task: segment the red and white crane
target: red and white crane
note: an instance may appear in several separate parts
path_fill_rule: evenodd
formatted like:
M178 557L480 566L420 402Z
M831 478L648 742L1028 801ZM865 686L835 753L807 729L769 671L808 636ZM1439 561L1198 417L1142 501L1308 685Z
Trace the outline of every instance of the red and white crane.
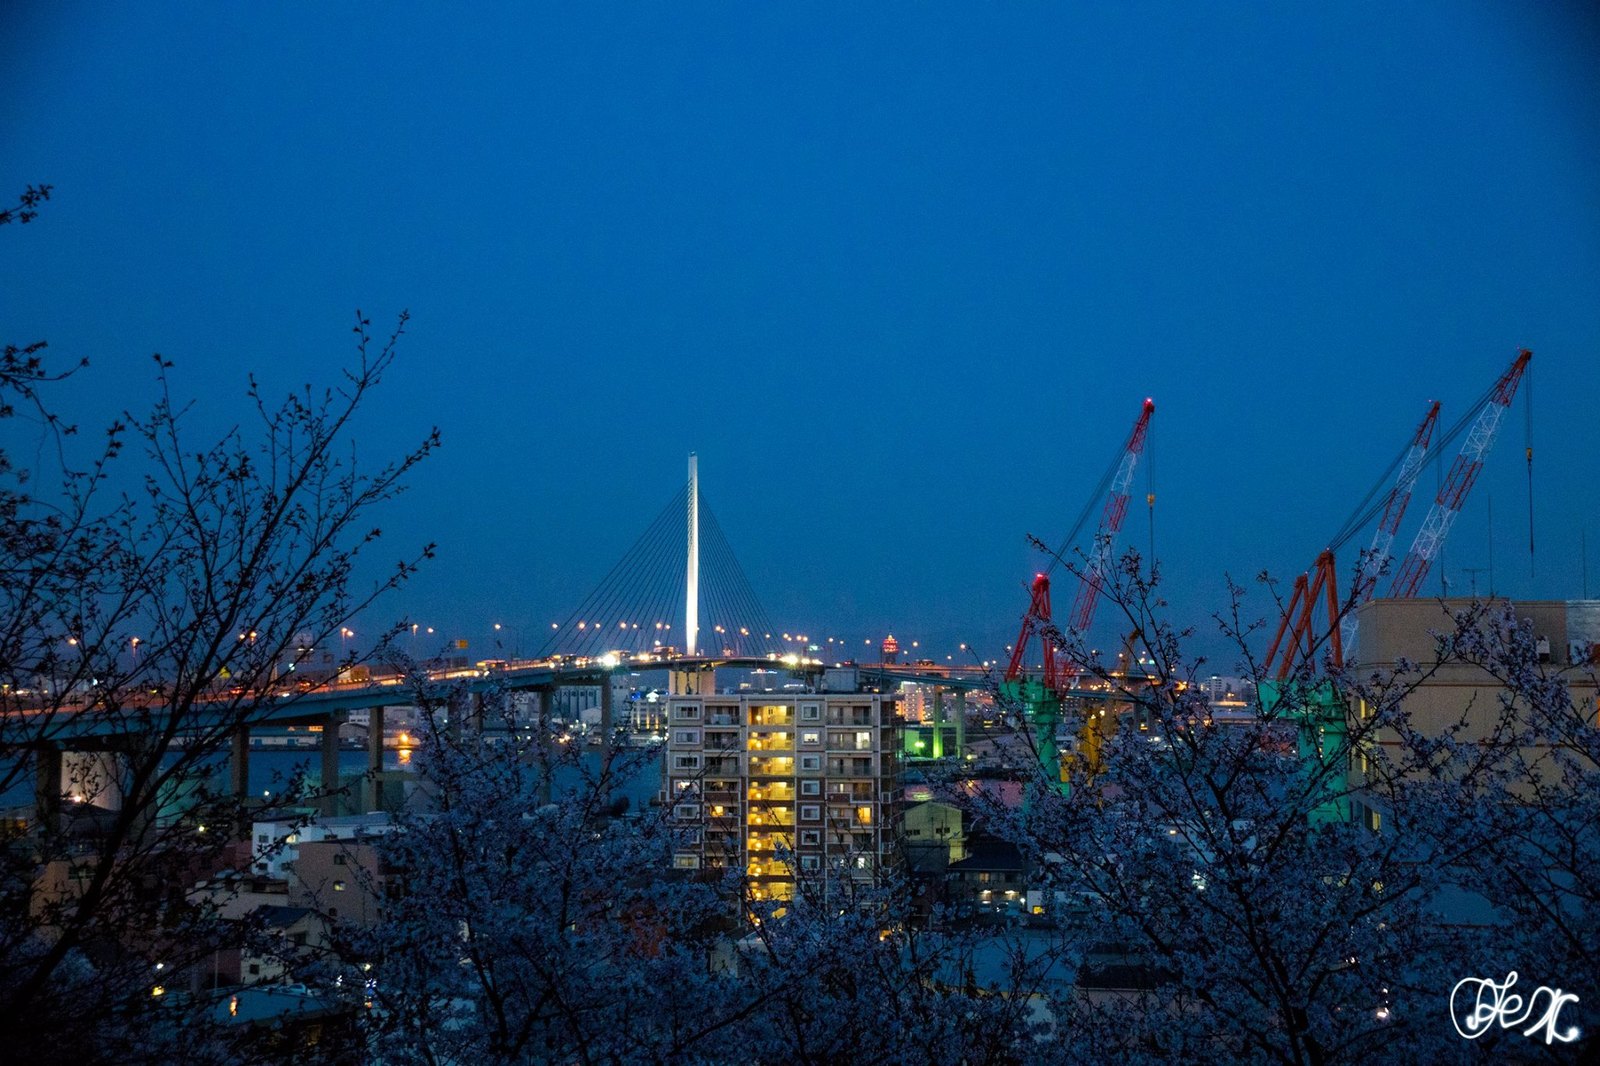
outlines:
M1391 585L1390 596L1394 598L1410 598L1416 595L1455 520L1460 513L1491 449L1533 354L1522 348L1509 368L1501 375L1467 434L1448 476Z
M1359 509L1330 546L1319 555L1310 573L1300 575L1268 652L1262 672L1281 681L1288 677L1297 661L1311 661L1323 639L1327 641L1329 658L1336 667L1343 665L1345 654L1352 649L1359 629L1355 609L1372 598L1380 575L1391 558L1393 543L1428 453L1440 406L1434 402L1419 425L1399 466L1400 472L1383 505L1383 516L1352 584L1350 601L1341 608L1334 553L1376 513ZM1449 475L1391 586L1390 595L1398 599L1415 596L1481 469L1532 355L1524 348L1492 388L1446 436L1443 445L1456 438L1471 418L1471 425ZM1321 639L1315 617L1320 603L1327 636Z
M1067 787L1055 734L1061 719L1061 696L1081 670L1056 642L1052 626L1049 571L1034 576L1030 592L1031 598L1002 683L1002 693L1021 703L1031 728L1035 753L1048 778L1063 790ZM1101 518L1086 567L1082 573L1069 624L1070 631L1082 634L1088 630L1111 563L1112 546L1126 516L1135 469L1145 448L1154 402L1147 397L1130 434L1113 467L1108 470L1054 559L1060 563L1077 537L1097 498L1106 493ZM1028 646L1037 635L1042 650L1042 678L1024 678ZM1098 740L1086 724L1086 762L1091 768L1098 762Z
M1439 401L1432 401L1427 413L1415 432L1394 486L1386 500L1383 515L1374 534L1372 542L1360 565L1352 592L1350 608L1341 621L1342 648L1339 653L1341 666L1343 653L1353 649L1358 631L1356 608L1371 599L1380 577L1390 562L1394 540L1410 501L1415 483L1424 465L1440 408Z
M1144 451L1154 407L1153 399L1147 398L1114 466L1104 478L1047 572L1035 575L1031 588L1031 598L1005 677L1013 682L1022 676L1028 646L1035 634L1040 634L1046 686L1055 688L1058 678L1064 683L1080 671L1068 662L1056 663L1056 648L1042 635L1051 622L1051 610L1049 573L1072 546L1095 499L1105 493L1101 519L1073 603L1068 629L1081 634L1089 630L1111 561L1113 545L1124 523L1136 467Z
M1112 547L1125 519L1135 470L1145 447L1149 424L1154 408L1153 399L1147 398L1129 436L1109 489L1090 555L1075 597L1069 623L1070 630L1082 634L1088 632L1106 576L1112 565Z

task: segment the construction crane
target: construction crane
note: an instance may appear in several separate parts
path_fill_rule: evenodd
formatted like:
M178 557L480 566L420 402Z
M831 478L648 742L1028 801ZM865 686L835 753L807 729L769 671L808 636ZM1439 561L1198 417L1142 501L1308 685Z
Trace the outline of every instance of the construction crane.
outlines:
M1299 662L1310 662L1326 641L1330 660L1338 668L1352 650L1359 630L1355 609L1372 598L1380 575L1390 559L1392 548L1415 483L1427 458L1439 406L1433 402L1405 452L1391 467L1399 466L1399 475L1382 505L1382 518L1354 579L1349 604L1341 605L1334 555L1379 509L1366 507L1377 490L1372 490L1317 559L1310 572L1299 576L1265 661L1262 673L1282 682ZM1466 432L1460 451L1406 557L1397 569L1389 594L1395 599L1415 596L1460 512L1492 446L1532 355L1524 348L1493 385L1444 436L1439 446L1447 446ZM1315 619L1319 605L1323 612L1323 630Z
M1474 420L1448 475L1414 540L1410 550L1396 573L1390 592L1392 598L1410 598L1415 596L1462 508L1493 446L1501 425L1532 357L1531 351L1522 348L1513 362L1500 377Z
M1439 401L1431 401L1427 414L1417 429L1402 465L1398 478L1386 501L1382 519L1375 531L1371 545L1361 561L1354 584L1351 608L1341 621L1342 646L1336 659L1342 667L1343 652L1353 650L1358 632L1358 619L1355 609L1372 597L1380 577L1391 558L1393 543L1410 500L1414 486L1425 462L1440 407Z
M1069 625L1073 632L1085 633L1089 630L1106 575L1112 566L1112 546L1125 520L1135 469L1144 450L1150 420L1154 410L1153 400L1147 398L1125 445L1105 501L1100 525L1096 533L1092 551L1075 597Z
M1061 718L1061 691L1065 688L1064 679L1058 667L1052 621L1049 577L1043 573L1035 574L1031 587L1031 598L1001 686L1002 696L1022 704L1025 718L1032 734L1033 751L1045 772L1060 781L1060 756L1056 738L1056 730ZM1039 677L1025 676L1024 667L1028 647L1037 635L1041 648L1042 671Z
M1388 474L1387 470L1327 548L1318 555L1310 572L1297 576L1288 605L1268 651L1262 672L1280 681L1287 678L1298 661L1312 661L1320 643L1315 622L1317 605L1322 605L1332 662L1341 667L1346 649L1352 647L1356 632L1353 609L1347 613L1339 626L1333 624L1340 616L1336 554L1364 525L1372 513L1365 507ZM1383 515L1352 586L1352 606L1370 599L1380 575L1389 561L1393 541L1411 498L1413 487L1425 462L1441 405L1433 401L1398 462L1399 474L1383 501ZM1287 645L1282 642L1286 634L1291 637Z
M1101 518L1079 585L1069 622L1069 633L1087 634L1112 563L1112 548L1125 519L1135 470L1146 444L1154 403L1147 397L1127 440L1045 572L1035 575L1030 590L1030 601L1002 685L1002 694L1021 702L1032 734L1036 756L1048 775L1065 791L1066 780L1055 735L1061 719L1061 697L1078 675L1078 666L1058 648L1053 638L1049 572L1067 556L1096 500L1104 498ZM1041 643L1042 676L1024 677L1027 650L1036 635ZM1097 763L1100 738L1095 720L1084 720L1084 749Z
M1413 487L1426 458L1437 419L1438 404L1433 402L1398 464L1401 472L1383 504L1383 513L1370 549L1358 567L1343 618L1340 613L1334 552L1377 513L1362 502L1331 545L1320 554L1313 568L1316 577L1300 576L1262 668L1272 679L1262 681L1258 689L1259 703L1268 714L1281 713L1298 723L1298 751L1307 765L1315 760L1333 775L1344 754L1348 715L1342 695L1326 681L1307 687L1287 683L1296 661L1312 661L1318 647L1314 617L1317 603L1323 603L1330 661L1338 668L1354 645L1358 627L1355 609L1370 599L1387 562ZM1447 446L1468 430L1450 473L1391 585L1391 597L1410 598L1416 594L1479 474L1532 355L1524 348L1491 388L1444 437L1439 446ZM1348 800L1336 789L1312 811L1312 821L1347 821L1351 815ZM1290 642L1282 642L1293 627Z

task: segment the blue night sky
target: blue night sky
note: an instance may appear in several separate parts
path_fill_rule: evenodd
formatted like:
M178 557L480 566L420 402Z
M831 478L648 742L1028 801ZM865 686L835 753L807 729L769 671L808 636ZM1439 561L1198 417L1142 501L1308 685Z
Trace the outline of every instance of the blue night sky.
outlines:
M1579 4L947 5L449 5L88 5L9 3L0 18L0 192L53 183L47 215L0 240L0 336L94 364L61 393L74 418L91 426L152 395L149 353L172 358L201 430L243 419L247 371L277 388L334 380L358 306L380 326L405 307L415 316L400 363L357 434L362 453L376 460L440 426L446 446L384 518L389 555L437 540L439 559L366 630L403 615L490 649L489 623L502 620L532 646L587 593L681 485L687 451L698 451L706 495L777 626L855 642L891 631L942 656L964 639L991 655L1013 637L1036 561L1023 534L1059 539L1077 515L1148 394L1158 403L1151 437L1158 549L1176 615L1205 627L1230 575L1292 574L1310 563L1437 397L1452 424L1524 345L1533 349L1537 572L1530 577L1522 401L1447 548L1444 569L1461 591L1493 550L1498 590L1519 597L1577 597L1587 523L1591 595L1600 587L1600 417L1600 23ZM1142 471L1125 542L1149 544ZM1429 469L1399 543L1408 545L1435 485Z

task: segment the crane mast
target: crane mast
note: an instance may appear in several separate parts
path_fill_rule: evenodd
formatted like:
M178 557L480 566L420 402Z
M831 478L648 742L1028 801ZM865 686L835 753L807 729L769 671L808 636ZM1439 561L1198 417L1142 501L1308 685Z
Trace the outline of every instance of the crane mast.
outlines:
M1348 653L1353 649L1358 633L1358 619L1355 609L1372 597L1379 578L1390 560L1394 541L1411 498L1414 486L1425 462L1440 408L1439 401L1432 401L1426 415L1418 427L1394 485L1387 498L1382 518L1374 534L1371 546L1362 561L1352 590L1351 607L1341 621L1343 653Z
M1033 578L1029 605L1014 645L1001 689L1007 696L1021 702L1030 728L1036 757L1057 790L1066 791L1068 784L1055 734L1061 719L1061 697L1080 671L1055 641L1059 635L1052 627L1049 575L1042 573ZM1088 630L1111 560L1111 548L1126 516L1135 469L1145 447L1150 419L1154 410L1153 400L1146 398L1109 483L1109 487L1089 561L1082 575L1071 614L1070 630L1080 634ZM1098 766L1099 726L1085 721L1084 737L1089 773ZM1042 654L1042 675L1037 678L1024 677L1028 648L1035 636L1039 638Z
M1492 447L1532 355L1528 349L1521 349L1509 368L1502 374L1468 433L1446 479L1395 578L1390 590L1391 598L1410 598L1416 595L1475 482Z
M1075 597L1069 624L1071 630L1080 634L1088 632L1106 575L1112 564L1112 547L1125 519L1135 470L1144 448L1150 419L1154 410L1153 399L1147 398L1142 405L1141 412L1129 436L1105 503L1100 524L1095 535L1092 552Z

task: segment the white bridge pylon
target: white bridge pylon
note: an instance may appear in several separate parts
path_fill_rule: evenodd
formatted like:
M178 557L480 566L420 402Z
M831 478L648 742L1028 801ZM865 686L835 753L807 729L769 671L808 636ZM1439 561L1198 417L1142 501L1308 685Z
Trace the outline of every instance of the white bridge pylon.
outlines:
M697 454L691 451L688 457L687 522L687 550L685 616L686 652L691 656L697 654L699 623L699 519Z
M553 623L549 639L539 654L593 657L610 652L672 654L686 657L764 654L784 650L718 522L714 509L701 494L696 453L688 454L688 477L620 560L563 623Z

